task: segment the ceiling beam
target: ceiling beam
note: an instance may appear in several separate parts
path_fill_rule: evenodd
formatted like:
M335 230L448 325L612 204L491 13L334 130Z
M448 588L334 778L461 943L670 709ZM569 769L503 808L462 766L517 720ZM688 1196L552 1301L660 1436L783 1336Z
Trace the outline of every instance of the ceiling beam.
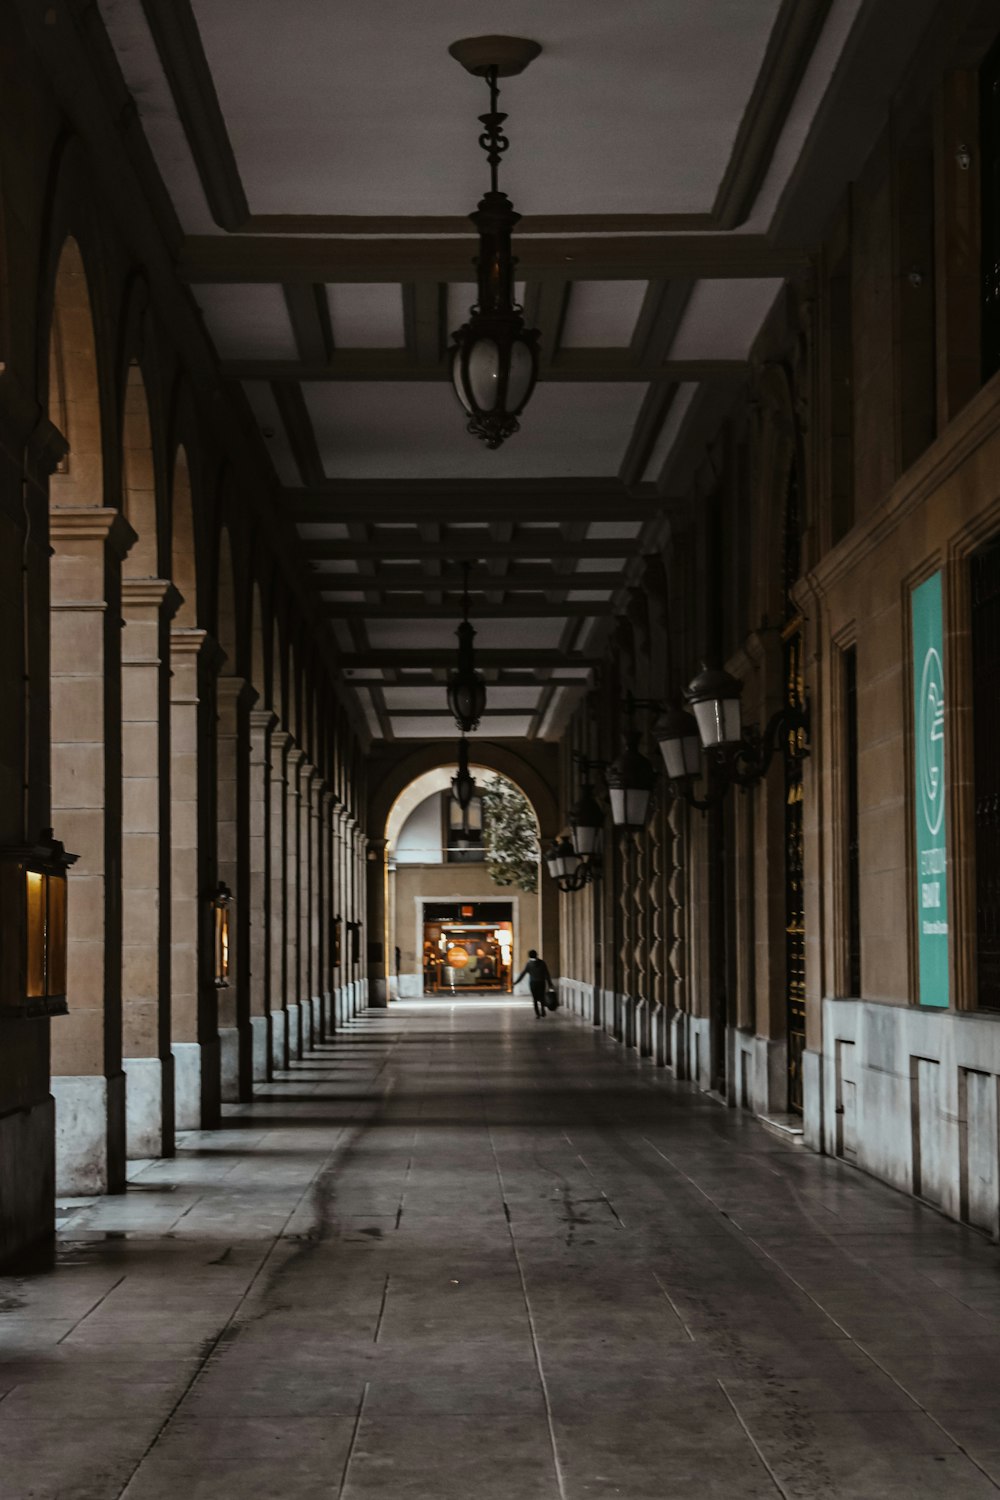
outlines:
M455 649L450 647L441 649L419 648L409 649L389 648L373 649L360 653L342 653L339 665L345 673L366 669L455 667ZM530 648L504 648L488 649L476 646L476 662L479 667L534 669L541 668L589 668L598 664L600 658L576 653L561 653L557 650Z
M298 469L305 485L321 485L325 478L322 461L301 386L273 382L271 387Z
M459 620L461 607L458 601L428 602L418 599L410 603L395 601L374 604L355 602L324 601L329 617L338 619L379 621L387 619L402 619L416 621L427 619ZM590 617L608 612L612 606L612 599L601 601L552 603L545 599L519 596L504 603L475 602L471 612L473 623L483 619L508 619Z
M425 282L403 284L402 290L406 357L416 366L426 370L435 369L438 378L442 378L442 358L444 346L444 324L445 290L441 283Z
M471 234L451 238L375 239L365 237L219 236L190 236L185 239L178 264L181 278L188 282L257 282L288 283L466 281L479 244ZM763 235L674 234L670 235L517 236L518 275L528 280L548 272L576 279L617 279L781 277L807 269L810 258L805 250L775 246Z
M326 485L283 490L283 510L298 522L349 522L357 519L372 524L393 520L418 523L429 520L444 524L457 521L546 521L613 520L623 522L644 522L661 516L665 503L652 485L628 489L616 479L581 478L577 480L479 481L338 480Z
M190 0L142 0L142 9L164 71L215 224L230 232L241 228L248 220L250 211Z
M300 359L306 363L322 366L328 364L333 353L332 325L324 286L301 283L293 283L282 288Z
M359 573L314 573L314 580L320 593L336 593L370 591L401 591L417 593L433 588L459 594L464 586L461 575L450 573L440 578L432 578L424 571L383 571L368 575ZM502 579L495 580L481 576L470 579L470 596L476 597L499 587L508 592L545 590L554 587L611 591L625 583L625 571L614 572L557 574L552 568L521 568L516 566Z
M383 381L441 382L447 378L441 358L431 363L417 362L407 350L379 349L336 349L327 361L290 361L247 359L223 360L220 366L224 379L298 382ZM561 383L618 382L642 383L708 379L719 376L729 377L747 372L746 359L691 359L641 364L628 349L603 348L562 350L542 368L541 380ZM552 334L555 324L542 326L546 336Z
M363 543L309 539L302 539L301 546L306 556L313 561L388 560L395 556L406 560L467 559L488 564L493 558L545 557L600 558L629 557L640 550L641 536L621 539L571 541L546 529L526 533L508 540L495 540L492 536L470 539L448 536L434 546L396 531L379 540Z

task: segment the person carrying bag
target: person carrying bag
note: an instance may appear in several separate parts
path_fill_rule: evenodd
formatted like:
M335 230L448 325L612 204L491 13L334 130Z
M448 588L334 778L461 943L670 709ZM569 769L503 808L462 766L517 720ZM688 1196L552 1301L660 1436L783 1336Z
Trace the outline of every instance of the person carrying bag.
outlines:
M536 1017L538 1019L544 1018L547 1009L554 1010L558 1007L558 997L547 965L535 950L529 950L527 962L521 972L513 982L513 988L527 975Z

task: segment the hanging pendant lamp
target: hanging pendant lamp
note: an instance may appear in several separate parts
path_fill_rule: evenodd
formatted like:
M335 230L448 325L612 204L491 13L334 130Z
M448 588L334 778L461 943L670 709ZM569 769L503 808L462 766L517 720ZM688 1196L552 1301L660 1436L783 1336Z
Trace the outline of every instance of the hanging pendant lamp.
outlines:
M464 814L467 813L477 791L476 782L469 769L469 757L468 742L463 734L459 742L457 774L452 778L452 790L454 799Z
M502 130L507 116L498 109L498 79L520 73L541 50L540 45L527 39L489 36L454 42L448 51L472 74L486 79L490 92L490 110L479 117L484 127L479 139L490 166L490 188L470 218L480 237L477 262L478 297L467 322L452 335L451 377L457 395L468 416L467 430L494 450L519 429L518 419L534 389L538 373L538 329L526 329L522 309L515 299L514 271L517 261L512 252L512 232L520 217L498 185L499 163L510 142Z
M459 642L457 667L451 676L447 692L448 705L458 729L464 735L477 729L486 707L486 686L483 677L475 668L474 642L475 631L469 619L469 602L468 581L469 563L464 563L463 618L456 630Z

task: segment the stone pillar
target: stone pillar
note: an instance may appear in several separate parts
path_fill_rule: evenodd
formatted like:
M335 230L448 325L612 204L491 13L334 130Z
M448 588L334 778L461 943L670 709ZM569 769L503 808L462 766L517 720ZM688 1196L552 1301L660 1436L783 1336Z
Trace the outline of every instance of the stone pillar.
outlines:
M560 920L560 903L562 898L556 882L547 875L544 865L539 864L540 950L553 976L559 976L562 971L560 944L561 925ZM541 849L547 849L558 835L558 830L542 830L540 834ZM514 954L515 974L523 965L526 954Z
M122 981L124 1071L126 1076L127 1155L132 1159L174 1155L174 1063L171 1049L170 852L170 623L181 597L167 580L125 579L122 584L122 609L125 627L122 637L123 911Z
M244 679L227 675L219 678L217 686L217 876L233 893L233 906L230 918L230 969L228 985L219 990L219 1023L221 1098L224 1102L244 1102L252 1098L252 1033L250 1021L250 814L249 799L250 711L258 695Z
M317 773L311 763L304 759L299 770L299 978L300 1027L303 1053L312 1049L314 1032L312 922L315 895L313 873L313 852L312 845L313 827L312 808L313 786Z
M671 868L667 886L670 902L669 925L669 956L671 1003L670 1052L673 1069L679 1080L689 1076L688 1059L689 1000L687 982L686 905L685 894L685 868L687 808L681 798L675 797L670 805L669 826L671 837Z
M287 808L286 759L292 738L282 729L273 727L270 739L269 859L270 1011L272 1054L272 1068L284 1069L288 1066L289 1056L288 1020L286 1010L287 960L286 938Z
M300 769L303 759L303 751L291 741L286 754L286 864L285 887L286 917L285 940L286 951L285 1004L287 1028L287 1053L289 1060L302 1057L301 991L300 914L301 891L300 820Z
M347 849L348 837L348 811L343 803L336 809L335 846L337 879L336 900L336 912L339 918L340 946L340 960L337 970L337 1018L340 1025L350 1019L349 1002L349 956L350 950L347 924L350 918L350 893L348 881Z
M248 883L250 1000L250 1021L252 1044L251 1081L260 1082L272 1077L271 1002L271 928L269 914L271 856L270 833L271 794L270 775L271 735L278 718L269 710L251 709L249 716L250 749L249 754L249 875Z
M220 1084L217 994L208 969L211 946L208 877L212 839L213 721L216 677L221 658L218 648L205 631L193 628L171 630L171 730L172 1044L175 1072L176 1125L180 1130L215 1128L220 1117Z
M79 508L51 512L51 663L52 817L67 848L79 856L72 875L68 938L68 1014L52 1032L52 1091L56 1105L56 1182L60 1192L75 1194L123 1191L125 1184L126 1136L126 1087L122 1064L121 779L121 563L136 535L116 509Z
M310 815L310 956L311 996L313 1015L313 1038L314 1046L324 1035L324 983L322 973L322 950L321 917L323 893L322 830L322 810L323 783L319 772L315 771L311 782L309 811Z
M386 859L387 839L368 839L366 868L368 933L366 960L369 1005L379 1008L386 1008L388 1004L388 976L386 922Z
M318 891L317 914L317 970L320 1001L320 1040L326 1041L332 1032L331 925L333 910L331 902L331 822L333 814L333 798L328 786L322 780L318 785L317 816L317 873Z

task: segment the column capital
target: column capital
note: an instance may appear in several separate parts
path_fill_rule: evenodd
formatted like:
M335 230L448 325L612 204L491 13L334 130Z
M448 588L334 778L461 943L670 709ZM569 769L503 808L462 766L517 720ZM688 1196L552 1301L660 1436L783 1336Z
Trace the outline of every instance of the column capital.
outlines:
M199 667L203 665L210 670L217 670L225 658L214 638L205 630L200 628L172 626L170 634L171 653L177 656L191 656L197 659Z
M271 709L251 707L249 718L251 730L258 733L271 734L279 722L277 717Z
M156 610L165 622L172 620L181 602L181 596L170 580L153 578L134 578L124 577L121 582L121 599L123 609L134 610L145 609Z
M289 736L289 746L287 751L286 760L289 767L290 771L298 772L302 766L305 760L305 755L301 748L297 745L293 739Z
M255 704L259 696L255 688L244 678L224 674L219 677L217 687L217 696L219 700L250 708Z
M280 727L272 728L271 739L272 745L278 749L282 753L287 752L293 743L292 737L288 731ZM279 722L275 715L275 723Z
M98 542L107 546L119 560L123 559L137 540L137 534L119 510L112 507L55 507L50 507L49 520L49 539L54 542Z

